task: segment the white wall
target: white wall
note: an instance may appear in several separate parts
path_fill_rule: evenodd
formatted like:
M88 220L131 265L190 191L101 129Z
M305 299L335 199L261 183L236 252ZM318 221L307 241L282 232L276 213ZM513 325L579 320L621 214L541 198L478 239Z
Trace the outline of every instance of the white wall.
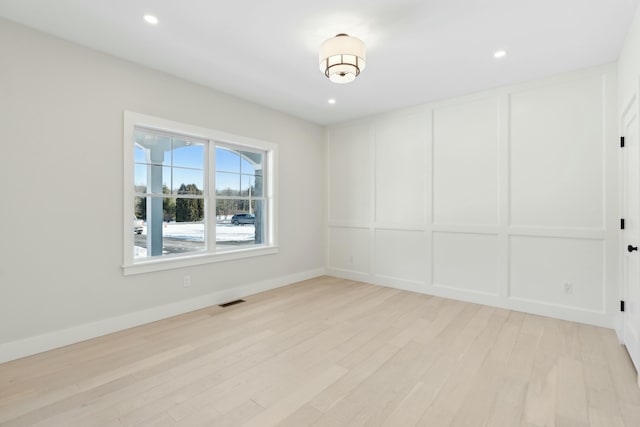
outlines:
M0 132L1 136L0 181L3 188L0 219L0 362L31 353L220 301L323 273L324 269L324 160L325 130L320 126L121 60L53 38L0 19ZM279 147L279 176L278 201L280 253L275 255L148 274L122 277L123 183L123 109L276 143ZM182 288L182 276L190 274L192 287Z
M636 92L640 83L640 6L636 11L635 16L624 43L618 62L618 93L619 111L623 112L628 106Z
M610 65L395 112L329 128L327 169L329 192L328 266L330 274L426 293L612 327L619 292L616 69ZM572 293L565 293L564 283L571 283Z

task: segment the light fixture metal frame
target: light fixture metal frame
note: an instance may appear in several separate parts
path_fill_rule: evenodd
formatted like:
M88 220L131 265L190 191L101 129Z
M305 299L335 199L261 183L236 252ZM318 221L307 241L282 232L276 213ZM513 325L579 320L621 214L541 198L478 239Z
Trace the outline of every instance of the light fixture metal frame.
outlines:
M334 37L325 41L320 48L320 69L330 81L341 84L348 83L354 80L358 77L366 65L366 54L364 42L357 38L341 32Z

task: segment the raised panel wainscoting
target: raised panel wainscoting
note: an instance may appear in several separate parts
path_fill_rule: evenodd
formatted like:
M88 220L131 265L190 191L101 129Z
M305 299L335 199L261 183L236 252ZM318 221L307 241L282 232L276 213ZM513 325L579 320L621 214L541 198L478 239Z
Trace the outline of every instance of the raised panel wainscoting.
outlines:
M616 119L616 67L608 65L417 107L330 127L328 141L328 272L339 277L599 325L613 328L618 305L619 247L618 153Z

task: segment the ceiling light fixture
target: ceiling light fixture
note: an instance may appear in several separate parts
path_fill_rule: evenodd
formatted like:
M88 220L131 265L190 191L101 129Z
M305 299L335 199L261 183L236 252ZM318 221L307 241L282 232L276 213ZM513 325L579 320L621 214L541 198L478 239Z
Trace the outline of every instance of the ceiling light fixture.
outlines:
M494 58L498 58L496 59L502 58L507 55L505 50L499 50L494 53Z
M148 15L144 15L144 19L147 23L155 25L158 23L158 19L155 16L147 14Z
M320 69L333 83L348 83L354 80L366 66L365 44L360 39L353 37L341 33L332 38L325 41L320 47L319 55L320 65Z
M336 100L334 99L329 99L328 102L330 104L335 104L336 102Z

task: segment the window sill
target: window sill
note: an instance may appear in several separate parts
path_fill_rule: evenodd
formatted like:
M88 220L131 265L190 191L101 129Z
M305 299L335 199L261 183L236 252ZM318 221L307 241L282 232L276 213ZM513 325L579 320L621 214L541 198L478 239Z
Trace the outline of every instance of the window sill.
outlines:
M141 261L131 264L126 264L122 266L124 276L167 270L206 264L260 256L276 254L278 251L278 246L270 246L266 247L236 250L214 253L204 253L187 256L182 256L174 258L170 258L154 259Z

